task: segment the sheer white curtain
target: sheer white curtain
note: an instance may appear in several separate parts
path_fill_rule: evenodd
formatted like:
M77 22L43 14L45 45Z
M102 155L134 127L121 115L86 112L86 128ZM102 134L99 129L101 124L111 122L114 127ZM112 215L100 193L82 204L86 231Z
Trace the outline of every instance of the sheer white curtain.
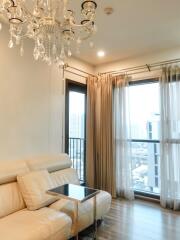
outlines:
M172 66L163 68L163 72L160 81L161 107L161 169L161 204L163 207L170 208L176 210L180 210L180 68L175 66Z
M119 76L114 79L114 85L115 83L114 90L114 117L114 145L115 149L114 150L115 154L116 166L116 183L117 195L124 197L130 200L134 199L134 193L132 184L132 180L131 157L131 152L130 131L129 118L128 95L128 78L125 76Z

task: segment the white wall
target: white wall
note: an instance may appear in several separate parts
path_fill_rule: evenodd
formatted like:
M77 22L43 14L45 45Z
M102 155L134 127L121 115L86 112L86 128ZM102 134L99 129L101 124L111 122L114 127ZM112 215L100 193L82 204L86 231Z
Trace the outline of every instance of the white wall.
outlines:
M95 70L96 73L99 73L123 69L131 67L134 67L142 65L155 63L160 61L164 61L173 59L180 58L180 48L172 48L174 49L165 50L157 52L153 52L153 53L147 55L143 55L135 58L130 59L126 59L122 61L118 61L106 64L103 64L96 67ZM136 79L151 77L158 76L160 75L160 71L153 71L149 73L148 72L146 73L135 75L131 78Z
M25 53L24 57L20 57L17 48L11 49L7 47L9 36L7 28L5 26L2 32L0 32L0 160L7 159L13 159L22 158L35 155L50 153L57 153L62 151L62 142L64 122L63 118L64 104L64 98L62 88L62 74L56 66L49 67L43 63L34 61L32 54L32 45L29 41L25 41ZM95 69L77 60L71 60L77 67L91 72ZM69 74L64 77L83 82L85 80Z
M83 71L93 74L95 73L95 67L92 66L88 64L83 62L76 59L69 59L68 65L69 63L69 65L82 70ZM66 78L73 79L75 81L80 82L86 84L86 79L82 77L76 76L78 75L73 75L69 73L66 73L65 76ZM86 74L82 73L81 73L75 70L72 71L75 72L76 73L84 76ZM69 69L71 72L72 70L73 69Z

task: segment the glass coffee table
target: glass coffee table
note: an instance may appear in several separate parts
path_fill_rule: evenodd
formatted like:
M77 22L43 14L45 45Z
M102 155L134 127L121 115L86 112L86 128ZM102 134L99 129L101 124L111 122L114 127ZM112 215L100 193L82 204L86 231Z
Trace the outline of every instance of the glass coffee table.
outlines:
M89 199L93 198L94 202L93 206L94 206L93 212L94 214L94 225L95 229L94 230L94 234L93 239L96 239L97 228L96 209L96 196L100 191L98 190L82 186L71 184L67 184L48 190L47 193L52 195L57 196L61 199L61 198L70 200L74 202L75 204L75 217L76 231L77 229L76 236L76 240L80 239L79 238L78 223L78 204L86 201Z

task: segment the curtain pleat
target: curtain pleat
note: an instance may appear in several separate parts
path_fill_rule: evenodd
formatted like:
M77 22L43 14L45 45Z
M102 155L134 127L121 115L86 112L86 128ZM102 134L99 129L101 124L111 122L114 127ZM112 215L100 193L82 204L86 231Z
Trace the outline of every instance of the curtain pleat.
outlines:
M98 188L110 192L114 198L116 196L115 171L115 163L113 151L113 134L112 111L112 78L108 75L103 75L98 79L91 77L88 78L87 83L88 94L87 107L87 175L87 182L88 186Z
M95 159L97 158L96 153L96 133L95 129L96 123L96 111L95 113L96 107L96 99L95 101L96 95L96 78L90 77L87 82L87 127L87 134L86 153L86 157L87 161L86 166L86 180L89 187L95 187L95 170L96 172L95 165Z
M161 109L161 157L160 155L161 163L161 205L166 208L170 208L174 210L180 210L180 110L179 106L180 102L180 68L175 66L171 66L163 68L162 76L160 80Z
M114 78L114 105L113 103L114 109L114 146L116 165L116 187L117 195L123 197L130 200L134 199L134 193L132 179L132 169L131 146L130 126L129 103L129 87L128 78L125 76L118 76Z
M128 79L120 76L114 78L109 75L103 75L97 79L90 77L87 82L88 89L87 114L87 182L88 186L98 188L110 192L113 197L120 196L129 199L134 199L134 193L132 185L131 148L129 119L128 96Z

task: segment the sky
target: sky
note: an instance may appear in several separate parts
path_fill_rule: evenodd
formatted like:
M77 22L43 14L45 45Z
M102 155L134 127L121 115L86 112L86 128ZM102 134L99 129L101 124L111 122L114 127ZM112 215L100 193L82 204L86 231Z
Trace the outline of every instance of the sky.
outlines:
M154 116L156 115L154 114L160 113L160 109L159 88L159 84L157 83L153 83L149 84L137 85L132 85L129 87L130 113L130 120L132 128L131 133L136 132L136 136L131 136L137 138L144 138L147 133L146 127L148 121L154 121L158 118Z
M132 118L134 122L146 121L147 119L151 119L152 114L154 113L158 113L160 112L159 95L159 85L158 83L155 83L146 85L148 84L131 86L129 87L130 105L131 118Z
M69 109L70 113L72 113L83 114L84 112L84 108L85 100L84 102L85 98L85 94L72 91L70 91Z

